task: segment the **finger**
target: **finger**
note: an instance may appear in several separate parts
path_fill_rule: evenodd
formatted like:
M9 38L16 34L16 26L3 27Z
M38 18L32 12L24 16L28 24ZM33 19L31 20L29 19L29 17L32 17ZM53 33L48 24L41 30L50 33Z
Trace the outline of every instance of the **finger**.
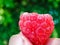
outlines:
M58 38L50 38L48 42L47 41L47 45L60 45L60 39Z
M23 45L24 44L22 38L21 39L19 34L16 35L14 35L10 38L9 43L9 45Z
M23 40L24 38L24 44L27 45L32 45L32 44L22 33L22 31L20 34L22 38Z

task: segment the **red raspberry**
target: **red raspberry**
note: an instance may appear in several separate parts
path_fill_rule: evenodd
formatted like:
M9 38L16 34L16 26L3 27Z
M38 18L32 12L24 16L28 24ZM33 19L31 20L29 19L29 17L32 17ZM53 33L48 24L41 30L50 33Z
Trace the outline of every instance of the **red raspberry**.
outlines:
M45 45L45 44L49 38L52 33L54 28L54 24L52 16L48 14L44 14L30 13L26 13L28 12L21 14L19 24L20 28L22 32L33 44L34 45Z

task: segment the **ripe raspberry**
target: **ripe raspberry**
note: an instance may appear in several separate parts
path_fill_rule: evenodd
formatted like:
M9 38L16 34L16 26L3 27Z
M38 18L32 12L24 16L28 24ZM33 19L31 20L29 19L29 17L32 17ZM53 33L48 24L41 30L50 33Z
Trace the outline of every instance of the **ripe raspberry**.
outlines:
M45 45L45 44L49 38L52 33L54 28L54 24L52 16L48 14L44 14L30 13L26 13L28 12L21 14L19 24L19 26L22 32L33 44L34 45Z

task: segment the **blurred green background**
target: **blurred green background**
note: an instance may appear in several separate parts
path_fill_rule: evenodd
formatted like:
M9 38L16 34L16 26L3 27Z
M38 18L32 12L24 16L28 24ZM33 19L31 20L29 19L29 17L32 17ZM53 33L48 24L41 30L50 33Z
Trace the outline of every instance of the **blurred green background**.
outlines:
M60 0L0 0L0 45L8 45L9 40L11 36L16 34L19 33L19 28L18 23L20 14L24 12L36 12L40 14L46 14L47 13L52 15L53 17L53 18L55 25L54 32L53 32L51 37L53 37L60 38L60 7L59 3L60 5Z

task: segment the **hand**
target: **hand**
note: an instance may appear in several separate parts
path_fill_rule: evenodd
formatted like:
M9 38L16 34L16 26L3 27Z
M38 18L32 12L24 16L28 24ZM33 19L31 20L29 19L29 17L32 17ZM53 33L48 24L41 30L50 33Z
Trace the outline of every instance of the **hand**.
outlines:
M32 44L22 33L18 33L20 34L14 35L12 36L9 41L9 45L32 45Z
M10 38L9 45L33 45L21 32L20 34L14 35ZM58 38L50 38L46 45L60 45L60 39Z

